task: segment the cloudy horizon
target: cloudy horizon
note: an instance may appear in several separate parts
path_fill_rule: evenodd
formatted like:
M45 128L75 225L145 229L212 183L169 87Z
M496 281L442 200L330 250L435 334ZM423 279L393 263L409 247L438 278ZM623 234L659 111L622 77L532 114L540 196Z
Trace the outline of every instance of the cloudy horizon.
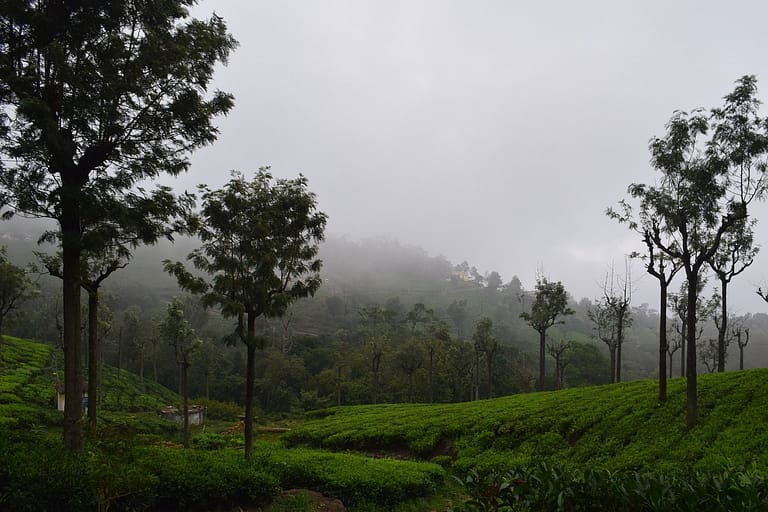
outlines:
M655 175L649 164L648 140L662 133L673 111L719 106L738 78L748 73L768 81L768 61L762 55L768 36L762 25L768 6L754 0L726 6L718 2L503 2L407 1L257 2L204 0L192 11L195 16L221 15L240 44L227 65L218 70L214 86L236 95L234 112L219 121L221 132L218 142L193 154L191 171L174 185L191 188L202 181L216 187L226 182L230 168L249 173L269 164L277 177L305 175L329 219L328 234L355 239L383 236L445 257L455 264L465 260L483 272L498 271L506 282L515 274L530 289L540 268L552 279L562 281L574 298L594 298L610 265L620 266L625 253L643 249L639 237L605 216L605 209L624 197L630 182L654 183ZM731 288L735 313L768 309L753 291L768 276L767 255L761 253L750 270L735 279ZM635 304L656 302L656 283L637 262L632 277L638 281ZM768 210L759 204L757 240L765 240ZM768 95L768 84L762 83L760 98Z

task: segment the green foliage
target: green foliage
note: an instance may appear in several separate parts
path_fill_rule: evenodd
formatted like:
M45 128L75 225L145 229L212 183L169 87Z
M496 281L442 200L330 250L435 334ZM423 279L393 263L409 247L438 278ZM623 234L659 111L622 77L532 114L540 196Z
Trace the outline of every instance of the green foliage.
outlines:
M213 420L237 421L243 413L243 407L240 405L233 402L224 402L202 398L193 398L192 403L206 407L206 418Z
M41 436L10 431L0 429L0 509L11 512L30 512L44 510L90 511L96 509L95 482L85 460L67 452L60 443Z
M503 473L479 473L472 469L460 481L470 498L457 508L455 512L506 511L523 510L527 511L610 512L692 512L702 510L722 512L768 510L768 486L762 477L745 471L678 475L669 475L662 472L610 472L602 470L568 470L543 463L524 470L514 470Z
M533 329L540 333L545 331L554 325L563 322L557 320L557 316L571 315L575 313L568 305L568 297L564 287L560 281L556 282L552 282L544 277L538 277L535 289L535 297L529 312L523 312L520 315Z
M246 462L238 452L228 450L216 451L203 451L160 448L155 448L144 452L139 463L146 472L156 475L158 483L153 492L156 498L155 507L165 510L187 510L193 508L200 510L220 508L228 504L233 505L248 503L264 503L277 494L279 483L270 469L256 462Z
M230 444L230 437L214 433L201 433L203 434L196 435L192 437L192 446L197 449L208 450L216 450L224 448Z
M18 309L22 302L30 298L33 292L33 285L23 269L12 264L7 258L5 246L0 246L0 333L2 333L5 327L4 320ZM0 350L2 350L2 338L0 338Z
M384 504L392 504L411 498L429 495L444 478L445 472L440 466L431 463L415 462L381 458L372 458L355 454L337 453L299 448L272 450L262 453L260 457L275 468L284 487L308 487L351 504L365 502Z
M103 371L103 378L102 389L103 393L102 402L102 408L109 411L148 412L156 412L165 405L180 404L181 399L177 394L162 386L147 379L141 379L136 375L130 372L112 367L105 367Z
M292 445L307 445L334 449L401 453L405 449L413 456L428 458L446 454L440 450L448 445L456 468L466 470L474 467L503 471L534 461L544 461L571 466L610 470L662 470L679 474L691 468L701 471L717 471L726 463L731 467L768 464L768 455L762 447L768 440L768 390L764 385L768 370L747 371L702 376L699 389L702 407L699 427L689 433L685 432L685 380L671 380L668 400L660 405L656 400L656 381L640 381L607 386L575 388L562 391L519 395L484 401L457 404L360 406L331 409L284 435L283 440Z
M48 425L61 422L61 415L55 409L55 381L51 371L45 367L51 355L50 346L4 335L0 354L0 425Z

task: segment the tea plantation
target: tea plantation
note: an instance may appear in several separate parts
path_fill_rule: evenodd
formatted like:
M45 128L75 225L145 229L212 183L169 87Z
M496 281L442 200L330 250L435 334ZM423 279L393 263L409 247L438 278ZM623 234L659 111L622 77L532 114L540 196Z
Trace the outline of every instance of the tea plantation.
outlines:
M254 459L247 462L242 458L242 435L236 427L239 410L231 404L210 403L211 421L193 431L193 449L181 449L179 427L156 416L157 408L180 400L173 392L123 371L105 369L103 406L97 433L89 433L84 454L75 457L61 448L61 413L54 408L59 353L48 346L5 336L0 347L0 510L234 510L321 510L311 499L287 501L279 493L290 488L309 489L341 500L351 511L590 510L768 510L768 486L764 480L768 463L768 369L702 376L699 383L700 423L692 432L685 431L684 380L672 380L667 403L656 402L656 382L649 381L521 395L461 404L423 404L344 407L312 412L284 435L262 434L256 442Z

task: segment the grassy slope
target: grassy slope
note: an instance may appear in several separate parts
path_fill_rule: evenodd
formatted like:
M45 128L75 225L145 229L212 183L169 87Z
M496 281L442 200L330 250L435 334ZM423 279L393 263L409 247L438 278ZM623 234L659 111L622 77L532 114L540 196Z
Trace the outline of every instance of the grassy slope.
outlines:
M50 409L55 408L55 395L53 371L47 366L51 356L51 350L49 346L3 335L0 339L0 425L4 424L13 425L19 422L31 424L45 422L45 418L41 416L41 405Z
M392 510L393 503L430 494L444 479L444 470L435 464L385 459L379 460L353 454L339 454L320 450L288 449L275 441L257 441L255 465L243 462L241 449L207 450L183 450L152 445L136 452L123 452L124 439L120 438L121 426L138 433L153 432L152 436L136 436L144 440L161 436L177 440L178 428L175 424L159 419L152 412L161 406L178 401L178 395L156 384L125 371L119 373L113 368L106 368L104 375L104 413L101 419L101 434L93 449L105 448L109 452L107 474L118 474L117 484L131 486L131 470L150 479L145 482L137 477L133 494L149 493L150 498L178 503L180 493L186 499L231 499L234 494L245 492L263 498L271 491L258 485L273 481L286 488L293 486L308 487L341 498L350 503L362 503L362 510L371 510L371 502L387 504L385 510ZM34 445L44 446L57 436L46 436L45 429L28 428L36 425L58 427L62 421L61 413L55 409L55 375L57 352L47 345L5 336L0 344L0 426L22 432L27 436L41 436ZM63 469L55 464L40 464L40 453L34 452L15 482L25 489L31 481L60 480ZM17 460L31 449L26 445L15 446L12 441L4 446L0 441L0 481L8 468L3 466L4 449L14 454L5 461ZM2 487L9 482L0 482L0 509L3 508L3 493L14 491ZM120 456L136 457L122 468ZM131 414L125 411L148 411L148 414ZM255 467L262 477L252 476ZM219 474L219 479L212 479L210 474Z
M326 411L327 416L308 422L284 437L289 443L323 447L337 450L350 449L369 451L407 451L425 458L449 453L459 469L471 467L503 468L543 461L612 470L633 469L663 469L672 471L709 470L747 466L768 468L768 371L763 369L702 376L699 381L699 426L690 433L685 432L685 380L671 380L668 402L657 404L657 382L639 381L614 385L519 395L470 403L435 405L386 405L337 408Z
M25 424L59 422L58 413L55 409L56 401L55 384L57 380L56 372L60 370L60 354L48 345L3 335L0 344L0 424L4 423L12 425L20 422ZM155 412L162 406L179 403L180 399L177 394L160 385L125 371L118 372L116 368L106 367L103 373L103 408L107 410L140 411Z

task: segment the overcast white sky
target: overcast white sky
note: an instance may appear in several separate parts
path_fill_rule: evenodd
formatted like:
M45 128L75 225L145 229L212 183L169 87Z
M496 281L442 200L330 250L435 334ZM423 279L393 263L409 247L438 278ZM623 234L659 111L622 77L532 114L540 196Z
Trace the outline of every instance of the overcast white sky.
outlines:
M240 45L227 66L218 71L215 86L236 95L235 111L220 121L221 133L218 143L193 155L193 167L182 184L222 185L232 168L248 172L269 164L278 177L306 175L323 211L329 215L328 233L357 240L377 236L391 237L457 263L466 260L483 272L497 270L506 282L516 273L527 289L533 287L538 266L553 280L562 280L573 296L594 298L612 260L620 267L623 253L642 248L639 238L606 217L603 210L625 196L627 184L654 181L647 147L650 137L661 134L673 110L718 106L740 76L754 73L761 81L762 99L768 98L768 3L757 1L478 1L289 1L203 0L192 13L201 18L214 11L225 19ZM768 248L749 272L732 283L736 312L768 310L754 293L755 286L768 278ZM657 304L655 282L636 263L633 276L639 280L635 303ZM762 205L758 231L760 240L768 239L768 208Z

